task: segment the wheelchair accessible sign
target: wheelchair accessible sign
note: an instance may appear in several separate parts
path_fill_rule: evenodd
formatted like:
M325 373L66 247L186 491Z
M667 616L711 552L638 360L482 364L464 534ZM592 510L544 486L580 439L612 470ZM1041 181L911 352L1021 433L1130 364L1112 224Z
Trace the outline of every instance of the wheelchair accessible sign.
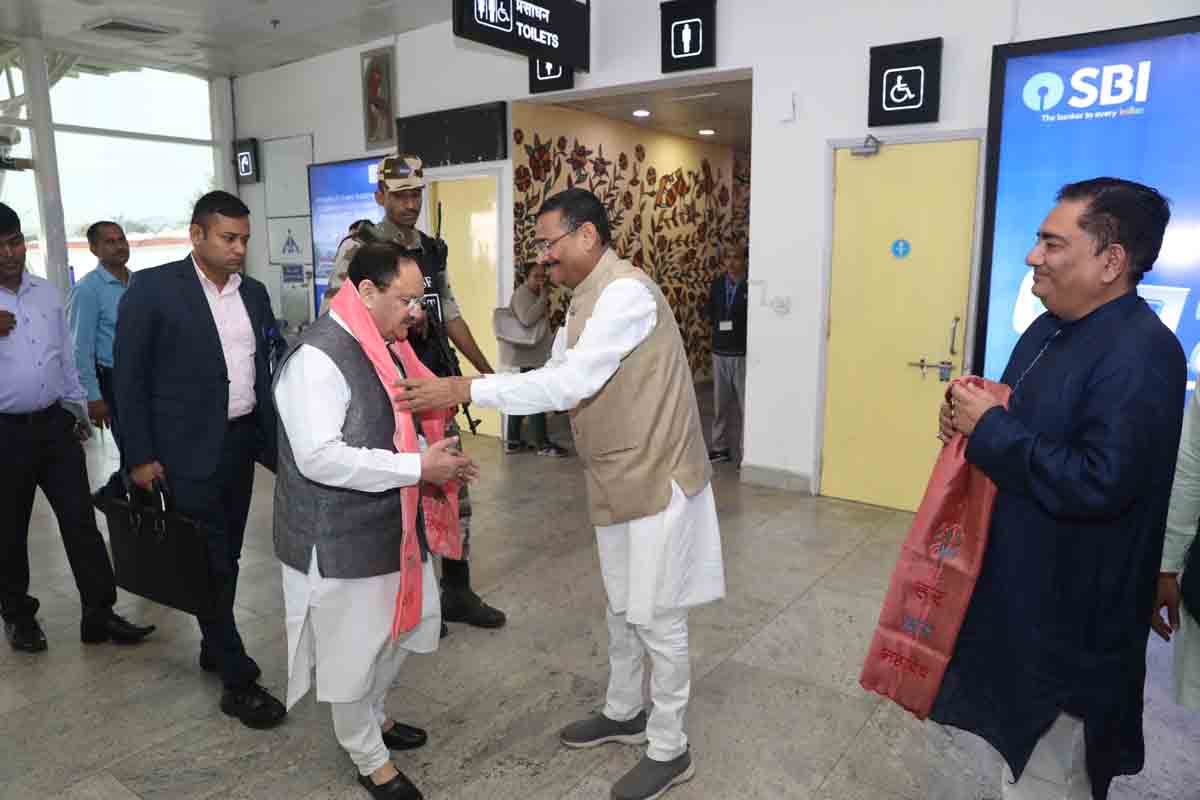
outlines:
M942 38L924 40L870 48L870 82L868 123L869 127L934 122L938 120L940 101L940 79L942 48Z

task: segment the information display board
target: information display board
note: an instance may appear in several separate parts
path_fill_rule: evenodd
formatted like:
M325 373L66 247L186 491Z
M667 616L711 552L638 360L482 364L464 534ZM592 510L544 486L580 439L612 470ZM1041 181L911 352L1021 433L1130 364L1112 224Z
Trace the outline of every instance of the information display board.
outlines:
M374 157L344 161L309 165L308 170L314 274L314 309L319 310L323 295L328 286L338 245L348 234L349 225L358 220L367 219L375 222L382 218L383 211L374 198L377 185L377 170L380 158Z

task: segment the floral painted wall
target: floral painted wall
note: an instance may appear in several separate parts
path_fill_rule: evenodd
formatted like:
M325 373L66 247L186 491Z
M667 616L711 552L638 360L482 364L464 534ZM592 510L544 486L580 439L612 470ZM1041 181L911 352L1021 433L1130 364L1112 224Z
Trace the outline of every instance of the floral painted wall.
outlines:
M731 148L664 134L596 115L553 106L517 103L512 106L513 129L515 262L518 266L531 262L536 212L546 197L577 185L594 192L608 209L616 252L646 272L658 283L675 314L695 376L702 377L710 373L710 327L701 312L711 281L719 273L718 246L745 236L746 220L735 223L734 153ZM551 318L555 326L561 325L569 300L569 291L557 289Z

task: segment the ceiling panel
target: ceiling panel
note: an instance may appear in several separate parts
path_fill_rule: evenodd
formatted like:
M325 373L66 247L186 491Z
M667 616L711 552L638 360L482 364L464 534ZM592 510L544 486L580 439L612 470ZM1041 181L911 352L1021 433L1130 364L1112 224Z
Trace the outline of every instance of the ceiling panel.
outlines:
M0 0L0 37L36 36L45 39L49 46L134 65L167 66L174 64L215 75L246 74L448 20L452 4L448 0ZM149 46L144 43L85 30L84 25L108 18L127 19L179 30Z
M752 83L749 79L731 82L694 85L681 88L641 92L557 103L565 107L597 114L621 121L693 139L729 145L747 152L751 149ZM636 108L651 111L649 118L635 118L632 113ZM710 137L699 136L698 130L705 128L716 130L716 134Z

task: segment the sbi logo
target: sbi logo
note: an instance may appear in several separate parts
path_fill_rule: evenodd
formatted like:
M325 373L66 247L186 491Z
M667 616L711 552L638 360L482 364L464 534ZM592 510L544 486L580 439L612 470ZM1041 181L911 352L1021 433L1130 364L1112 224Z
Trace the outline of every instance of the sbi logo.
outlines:
M1067 100L1068 105L1080 110L1098 104L1102 106L1117 105L1131 101L1139 103L1147 102L1152 62L1148 60L1137 63L1136 67L1125 64L1106 65L1102 68L1084 67L1077 70L1071 75L1070 86L1074 93ZM1022 96L1024 104L1033 111L1045 112L1059 104L1066 93L1066 86L1061 76L1051 72L1041 72L1031 77L1024 86Z

